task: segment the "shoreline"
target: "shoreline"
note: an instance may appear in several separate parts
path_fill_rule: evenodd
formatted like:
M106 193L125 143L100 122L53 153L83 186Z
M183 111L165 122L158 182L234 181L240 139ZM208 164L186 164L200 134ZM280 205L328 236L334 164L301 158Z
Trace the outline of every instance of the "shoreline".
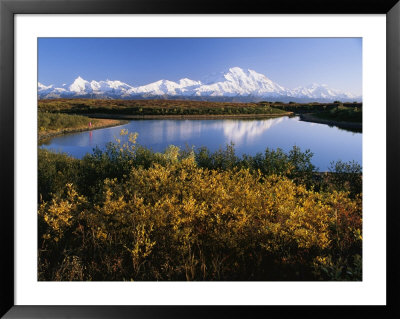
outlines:
M112 122L110 122L106 124L100 124L96 126L91 128L87 127L83 128L71 128L61 129L58 131L50 131L43 133L38 132L38 143L42 142L42 143L50 139L55 137L72 133L77 133L86 131L90 131L94 130L123 125L128 123L129 122L125 120L108 119Z
M241 114L219 115L211 115L207 114L199 115L135 115L113 114L102 113L84 114L78 114L80 115L95 119L99 119L111 121L111 123L101 124L91 128L87 127L81 128L68 128L57 130L59 131L52 130L42 133L38 131L38 143L42 143L55 137L63 135L88 131L105 128L118 126L126 124L131 120L135 120L142 119L146 120L167 119L182 119L201 120L224 119L246 119L269 118L274 118L284 116L289 116L293 115L293 111L280 114Z
M362 133L362 123L352 122L336 121L334 120L324 119L313 116L313 113L304 113L302 114L298 114L298 117L299 115L301 121L308 122L323 124L326 124L331 126L335 126L339 128L348 129L358 130Z
M50 131L43 133L38 132L38 142L44 142L54 137L72 133L76 133L123 125L128 123L129 120L136 120L140 119L147 120L172 119L210 120L217 119L245 119L272 118L296 115L292 112L287 112L280 114L232 114L228 115L224 114L215 114L217 115L206 114L194 115L196 114L186 115L136 115L114 114L101 113L85 114L80 114L90 118L108 120L112 122L101 124L95 127L76 128L72 129L68 128L57 131ZM340 128L347 129L358 130L362 133L362 123L337 121L325 119L323 119L313 116L313 113L305 113L301 114L295 114L300 117L300 120L306 122L324 124Z
M142 119L146 119L150 120L155 119L199 119L203 120L212 119L244 119L267 118L272 118L284 116L288 116L293 115L293 112L285 112L287 113L275 114L232 114L228 115L224 114L214 114L216 115L208 114L203 114L195 115L197 114L185 115L136 115L114 114L99 113L87 114L80 114L91 118L108 119L133 120Z

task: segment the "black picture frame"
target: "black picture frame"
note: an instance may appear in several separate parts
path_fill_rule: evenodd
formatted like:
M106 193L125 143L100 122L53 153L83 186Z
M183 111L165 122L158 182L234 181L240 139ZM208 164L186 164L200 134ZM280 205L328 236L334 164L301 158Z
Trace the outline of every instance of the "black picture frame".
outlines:
M400 4L397 0L297 0L265 1L260 3L250 0L244 2L203 1L195 2L176 0L99 0L0 0L0 63L0 138L1 162L0 179L3 185L1 195L1 279L0 314L6 318L196 318L212 317L225 318L238 315L243 318L252 316L277 317L289 316L304 317L322 316L327 317L358 317L371 315L375 318L391 318L400 317L398 288L399 284L399 273L396 266L396 247L399 242L398 221L399 204L396 184L400 177L398 166L400 159L398 138L400 134ZM386 14L387 26L387 97L386 140L387 154L386 170L387 190L386 214L387 222L387 306L214 306L25 306L15 305L14 300L14 198L14 159L14 14L45 14L149 14L229 14L233 13L258 14L328 14Z

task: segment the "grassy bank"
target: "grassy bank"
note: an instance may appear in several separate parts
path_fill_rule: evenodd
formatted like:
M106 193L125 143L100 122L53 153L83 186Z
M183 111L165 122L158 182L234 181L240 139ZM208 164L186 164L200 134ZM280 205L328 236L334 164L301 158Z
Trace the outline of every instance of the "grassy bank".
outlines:
M194 115L196 114L180 115L136 115L114 114L101 114L97 113L87 114L86 115L92 118L122 119L126 120L145 119L187 119L196 120L219 119L248 119L273 118L283 116L290 116L292 115L291 111L286 113L274 114L244 114L242 113L226 115L228 114L202 114Z
M325 112L335 110L337 109L362 110L362 103L356 103L358 102L350 103L344 103L337 101L333 103L320 103L316 102L310 103L299 103L291 102L287 103L277 102L261 102L258 104L266 104L279 109L286 111L290 111L296 113L296 114L309 113Z
M155 153L136 144L136 136L122 132L121 141L109 144L104 152L98 149L81 160L39 149L38 174L39 223L38 244L38 280L361 280L362 215L361 168L355 163L335 163L330 174L318 174L311 163L312 153L295 147L289 152L268 150L255 156L237 157L232 145L211 154L205 147L194 152L172 146L162 153Z
M303 121L332 125L342 128L358 131L362 130L362 103L341 103L337 103L323 104L319 103L301 104L294 103L273 105L276 108L287 111L291 111L299 115Z
M56 99L54 100L39 100L38 107L40 111L76 114L104 114L115 115L138 116L200 116L205 115L216 116L221 115L232 116L240 114L258 115L263 114L272 116L289 114L291 112L279 109L266 104L252 103L238 103L216 102L181 100L111 100L89 99Z
M69 133L78 132L114 126L123 124L127 123L124 121L113 119L92 119L86 116L55 113L42 112L38 112L38 137L39 141L40 141L59 135Z
M339 106L335 108L328 111L315 113L313 115L318 118L328 120L340 122L357 123L361 124L362 122L362 109L355 107L357 108L352 108L343 106Z

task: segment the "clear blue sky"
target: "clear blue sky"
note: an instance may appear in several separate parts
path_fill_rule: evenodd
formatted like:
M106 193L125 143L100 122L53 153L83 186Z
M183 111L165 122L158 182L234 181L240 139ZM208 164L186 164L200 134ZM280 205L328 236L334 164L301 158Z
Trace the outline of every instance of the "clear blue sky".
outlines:
M134 86L142 85L162 79L176 81L184 77L199 81L209 74L226 70L231 67L237 66L246 69L252 69L265 75L273 81L288 88L293 88L313 83L326 84L330 87L362 95L362 38L356 38L39 38L38 43L38 81L46 85L52 84L59 86L65 83L69 85L78 75L87 80L118 80Z

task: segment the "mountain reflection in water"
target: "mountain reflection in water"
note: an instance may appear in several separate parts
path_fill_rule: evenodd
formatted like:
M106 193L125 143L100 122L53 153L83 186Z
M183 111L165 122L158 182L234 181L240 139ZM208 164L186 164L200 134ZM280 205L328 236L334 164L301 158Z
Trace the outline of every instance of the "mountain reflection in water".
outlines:
M326 125L299 121L299 117L279 117L281 118L245 120L241 119L211 120L134 120L125 125L56 137L41 147L67 153L77 158L81 158L96 146L104 149L107 142L113 142L123 128L129 131L138 133L137 143L156 151L163 151L170 144L183 148L187 146L196 148L206 146L210 151L214 151L232 142L235 146L236 154L240 156L244 154L253 155L264 152L267 147L271 149L280 148L287 152L295 145L300 147L304 151L309 148L314 154L313 163L322 170L327 170L331 161L341 160L346 161L354 160L362 165L362 133L350 132Z

